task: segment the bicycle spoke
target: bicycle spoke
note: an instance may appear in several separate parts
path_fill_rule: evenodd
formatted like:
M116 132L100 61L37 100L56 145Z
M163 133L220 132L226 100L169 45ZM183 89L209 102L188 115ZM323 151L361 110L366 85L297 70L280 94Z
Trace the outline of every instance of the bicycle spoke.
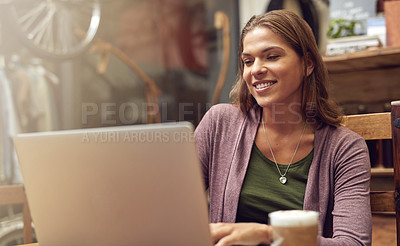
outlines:
M43 42L47 44L47 50L52 51L55 49L54 45L53 30L53 26L54 18L49 24L49 25L46 29L46 31L43 40L45 41Z
M26 14L19 16L19 21L21 21L23 22L30 18L34 15L38 15L38 13L40 14L46 7L47 6L45 2L41 2L38 6L34 7L36 6L30 7L26 6L22 5L23 6L18 6L18 12L24 12L25 9ZM24 7L24 10L21 10L21 7Z
M43 12L46 8L46 4L44 3L42 3L35 8L29 11L29 10L23 15L18 17L18 21L19 23L24 29L26 31L28 30L30 26L32 26L37 19L41 16Z
M71 21L71 17L65 9L61 10L60 9L59 17L60 15L61 24L58 26L60 27L58 31L58 37L60 45L60 48L62 51L70 49L69 48L69 43L71 43L71 34L72 36L71 30L72 30L70 26Z
M31 34L34 38L34 42L37 44L40 44L40 42L43 36L44 32L48 27L54 16L55 12L55 8L53 6L40 23L38 23L36 27L31 31L30 36Z

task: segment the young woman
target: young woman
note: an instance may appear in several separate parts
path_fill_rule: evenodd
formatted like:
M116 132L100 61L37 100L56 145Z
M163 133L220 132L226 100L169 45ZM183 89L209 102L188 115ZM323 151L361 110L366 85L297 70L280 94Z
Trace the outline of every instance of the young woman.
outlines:
M252 17L244 28L241 35L238 80L231 93L233 103L214 106L206 114L197 128L195 133L205 184L210 196L210 228L216 245L250 245L269 244L271 240L271 229L268 223L268 213L278 210L297 209L314 210L320 213L319 223L321 227L320 246L337 245L371 245L371 216L369 200L370 165L367 147L361 137L340 125L341 117L336 105L330 101L327 90L327 72L310 28L303 19L289 11L279 10Z

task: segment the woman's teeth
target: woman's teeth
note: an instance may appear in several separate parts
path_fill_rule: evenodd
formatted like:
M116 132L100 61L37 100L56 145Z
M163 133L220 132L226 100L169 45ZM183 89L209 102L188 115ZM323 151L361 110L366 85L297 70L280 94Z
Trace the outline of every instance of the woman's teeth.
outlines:
M276 82L268 82L266 83L261 83L254 86L258 89L261 89L266 88L274 84Z

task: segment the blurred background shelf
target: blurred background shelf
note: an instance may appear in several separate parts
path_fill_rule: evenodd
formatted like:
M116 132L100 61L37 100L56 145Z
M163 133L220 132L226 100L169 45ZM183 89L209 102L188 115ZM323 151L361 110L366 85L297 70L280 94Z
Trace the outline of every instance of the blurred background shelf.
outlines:
M367 50L335 56L327 56L323 58L327 66L329 73L340 73L353 71L357 71L371 69L381 69L393 67L400 67L400 47L387 47L385 48L380 48L371 50Z
M339 103L345 114L371 113L390 111L390 102L396 100L400 99L400 47L387 47L372 50L368 50L323 58L326 63L331 82L330 87L331 96Z
M394 188L394 182L393 175L394 177L394 172L393 168L388 168L378 167L376 168L372 168L371 171L371 184L370 186L372 191L384 191L393 190Z
M394 169L392 168L388 168L378 167L376 168L372 168L371 171L371 176L376 177L393 177Z

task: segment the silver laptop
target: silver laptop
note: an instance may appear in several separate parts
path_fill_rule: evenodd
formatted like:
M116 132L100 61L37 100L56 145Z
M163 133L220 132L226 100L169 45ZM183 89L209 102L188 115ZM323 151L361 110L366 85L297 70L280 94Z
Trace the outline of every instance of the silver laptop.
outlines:
M201 177L200 167L193 137L193 126L189 123L176 123L143 125L24 134L15 137L15 143L38 241L41 246L150 246L163 245L180 246L195 245L203 246L212 245L208 224L208 215L206 197Z

